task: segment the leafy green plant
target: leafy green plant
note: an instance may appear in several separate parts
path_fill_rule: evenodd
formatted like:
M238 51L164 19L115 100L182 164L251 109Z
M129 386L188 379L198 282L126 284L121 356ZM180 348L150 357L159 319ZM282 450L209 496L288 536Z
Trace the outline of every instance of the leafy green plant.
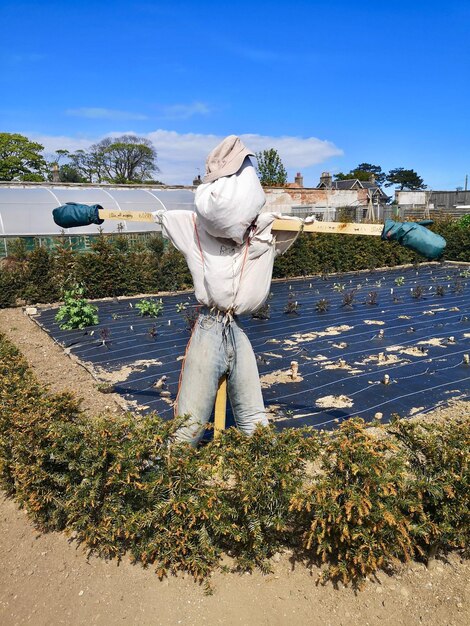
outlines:
M405 278L404 276L400 276L396 278L395 278L394 282L396 286L403 286L403 285L405 282Z
M345 286L347 286L343 283L334 283L333 286L333 290L337 292L341 292L345 290Z
M181 303L177 303L175 307L177 313L180 313L186 310L188 305L186 302L179 302Z
M470 214L466 214L459 219L457 223L460 228L466 229L470 228Z
M55 317L55 321L58 322L59 326L62 330L82 329L88 326L99 324L98 309L94 306L87 302L84 297L85 290L83 286L77 286L64 292L64 303L59 309Z
M157 300L151 299L144 299L139 302L134 307L139 311L139 315L142 316L157 317L161 315L163 311L164 306L161 298Z
M437 285L435 288L435 295L441 297L442 297L445 295L446 291L446 289L444 285Z

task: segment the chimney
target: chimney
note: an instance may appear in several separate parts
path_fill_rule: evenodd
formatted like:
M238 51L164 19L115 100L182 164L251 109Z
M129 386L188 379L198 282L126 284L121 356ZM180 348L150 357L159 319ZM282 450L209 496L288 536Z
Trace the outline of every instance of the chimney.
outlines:
M328 172L323 172L321 175L320 180L320 184L324 184L327 188L331 188L332 186L332 175Z
M299 187L303 187L303 177L300 172L297 172L296 176L295 177L295 184L299 186Z
M52 166L52 182L60 182L60 180L59 167L57 162L54 162Z
M375 178L375 174L373 173L372 172L369 178L369 181L374 184L375 184L376 180Z

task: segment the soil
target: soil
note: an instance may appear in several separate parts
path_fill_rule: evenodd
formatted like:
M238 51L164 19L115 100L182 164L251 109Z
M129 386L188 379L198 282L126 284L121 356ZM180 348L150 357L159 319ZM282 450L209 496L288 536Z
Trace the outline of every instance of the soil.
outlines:
M470 621L470 561L462 561L457 554L450 554L447 560L435 560L428 569L418 562L402 567L392 576L380 572L378 580L368 582L363 591L355 593L349 588L315 585L318 571L290 561L288 554L277 555L273 560L273 572L264 576L259 570L251 574L215 573L212 581L216 592L210 597L188 577L178 576L160 582L150 567L146 570L125 560L120 564L91 557L60 533L39 534L25 515L14 502L0 497L0 625L7 626L30 624L41 626L96 624L107 626L121 623L132 625L248 625L278 626L302 624L313 626L466 626ZM39 380L54 392L69 390L81 397L83 410L90 413L121 410L120 399L116 394L103 394L98 391L96 382L87 371L69 357L19 309L0 310L0 329L24 354ZM469 402L458 401L436 409L435 419L449 419L458 415L468 415ZM428 413L425 419L433 419L433 414Z
M315 401L316 406L323 408L348 408L353 406L353 400L347 396L343 395L336 396L332 395L328 395L317 399Z

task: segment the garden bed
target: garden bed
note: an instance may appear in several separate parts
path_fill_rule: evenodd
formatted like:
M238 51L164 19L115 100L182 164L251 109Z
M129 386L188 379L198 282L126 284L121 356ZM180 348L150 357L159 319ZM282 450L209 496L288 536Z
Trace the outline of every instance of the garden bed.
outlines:
M272 420L279 428L308 425L329 429L346 418L357 415L369 421L379 412L385 421L395 414L405 416L424 414L452 398L468 399L470 392L470 367L463 361L470 350L470 273L467 265L436 263L374 271L274 282L269 302L269 319L243 318L242 322L257 355L264 396ZM163 296L164 310L158 318L139 317L136 305L142 298L118 298L97 302L100 321L98 326L78 331L61 331L55 321L56 307L42 309L34 319L69 353L92 372L104 389L116 391L136 412L156 411L164 418L172 417L182 359L189 336L187 318L196 307L193 294ZM289 374L292 360L299 363L299 378L294 381ZM154 384L166 375L164 394ZM384 384L385 375L389 376L389 384Z

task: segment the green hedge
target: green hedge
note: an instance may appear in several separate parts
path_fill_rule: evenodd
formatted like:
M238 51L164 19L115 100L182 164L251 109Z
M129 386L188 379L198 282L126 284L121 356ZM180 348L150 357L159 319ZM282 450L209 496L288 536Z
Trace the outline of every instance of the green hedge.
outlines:
M192 279L182 255L170 246L164 251L162 239L157 235L144 244L131 247L126 237L101 235L92 243L92 252L80 253L71 250L66 239L59 240L55 250L40 248L28 253L20 241L15 247L13 254L0 264L0 308L12 306L19 301L30 303L49 303L59 300L64 289L78 283L84 285L88 298L98 298L178 290L191 287ZM395 243L383 242L378 237L348 236L325 234L303 234L286 254L276 259L272 276L280 278L335 272L344 272L417 262L424 259ZM434 229L448 239L444 259L470 262L470 229L449 221L435 224Z
M208 585L210 573L220 565L224 552L235 558L235 568L268 570L273 553L289 547L297 558L322 565L322 578L359 586L379 568L388 568L399 562L449 549L468 549L470 536L470 421L457 420L432 427L398 420L374 437L361 420L348 420L333 434L294 428L277 433L271 428L259 428L250 439L233 429L197 451L186 445L170 445L178 420L164 422L156 416L102 415L92 418L81 413L78 401L68 394L49 394L38 384L20 353L0 336L0 486L24 508L40 530L66 530L98 555L121 558L126 553L142 565L153 564L160 577L183 569Z

